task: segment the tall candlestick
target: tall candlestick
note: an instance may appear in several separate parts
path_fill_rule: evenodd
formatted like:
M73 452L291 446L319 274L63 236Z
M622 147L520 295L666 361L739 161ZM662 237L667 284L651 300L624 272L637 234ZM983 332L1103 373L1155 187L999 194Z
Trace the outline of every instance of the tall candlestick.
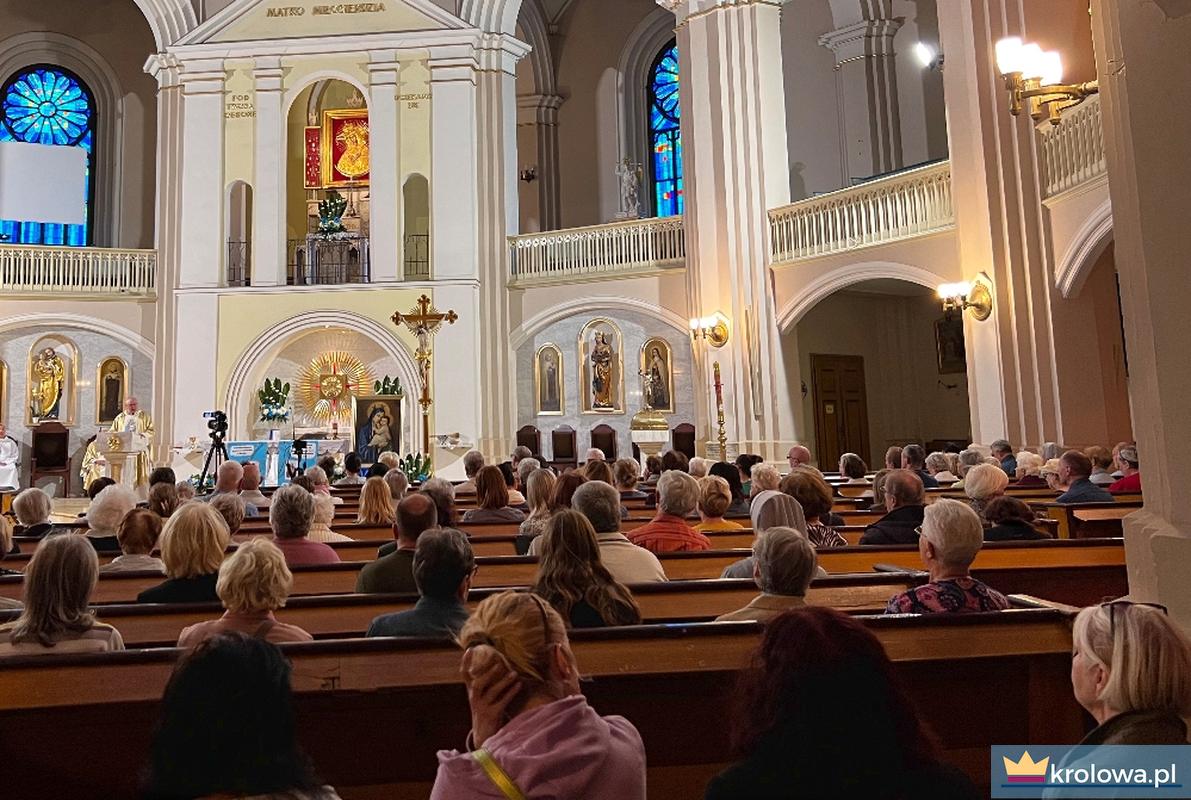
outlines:
M714 382L717 410L718 436L720 451L720 460L725 462L728 460L727 455L727 439L725 425L725 419L723 402L720 364L717 360L713 365Z

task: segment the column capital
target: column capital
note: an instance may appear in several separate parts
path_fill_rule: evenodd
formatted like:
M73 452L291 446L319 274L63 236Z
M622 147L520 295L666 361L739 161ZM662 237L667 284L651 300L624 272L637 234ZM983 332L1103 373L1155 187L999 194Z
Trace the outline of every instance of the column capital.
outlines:
M203 59L197 60L182 61L179 81L183 87L185 95L221 94L225 91L226 75L226 69L222 59Z
M536 124L557 125L558 119L558 111L565 100L563 96L552 94L526 94L517 96L517 103L519 124Z
M143 70L157 81L160 89L173 88L180 84L180 65L178 59L171 53L158 53L149 56L144 65Z
M864 20L847 25L822 35L818 40L819 44L835 52L837 67L848 61L874 57L894 55L894 37L904 23L904 16Z
M267 56L254 58L253 76L256 92L273 92L280 93L283 88L283 79L289 68L282 66L280 58L275 56Z
M396 50L387 50L372 52L367 67L370 86L374 87L381 86L396 86L399 82L399 77L401 69Z
M725 9L752 6L768 6L779 7L785 4L789 0L656 0L657 4L663 8L675 14L678 23L682 24L689 19Z

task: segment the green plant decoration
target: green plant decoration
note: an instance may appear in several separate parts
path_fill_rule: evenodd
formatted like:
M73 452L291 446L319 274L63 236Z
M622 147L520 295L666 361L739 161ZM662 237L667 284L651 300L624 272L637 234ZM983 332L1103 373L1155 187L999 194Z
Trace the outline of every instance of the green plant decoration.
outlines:
M395 396L400 398L404 397L405 393L399 379L386 376L382 380L374 381L374 394L384 396Z
M406 476L410 483L423 483L431 477L431 464L429 458L420 453L407 455L399 460L399 468Z
M289 419L288 397L291 387L287 381L284 385L278 377L272 380L266 379L263 388L257 392L261 405L261 411L260 422L283 422Z
M346 231L341 219L347 208L347 200L337 191L331 190L325 199L321 200L318 204L319 221L316 234L320 237L329 238L343 235Z

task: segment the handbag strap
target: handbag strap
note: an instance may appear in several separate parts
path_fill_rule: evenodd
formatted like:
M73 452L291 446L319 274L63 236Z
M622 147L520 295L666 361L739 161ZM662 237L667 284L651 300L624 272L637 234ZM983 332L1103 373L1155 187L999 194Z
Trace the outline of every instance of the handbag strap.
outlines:
M487 750L481 748L473 751L472 755L482 768L486 775L508 800L528 800L512 779L496 762Z

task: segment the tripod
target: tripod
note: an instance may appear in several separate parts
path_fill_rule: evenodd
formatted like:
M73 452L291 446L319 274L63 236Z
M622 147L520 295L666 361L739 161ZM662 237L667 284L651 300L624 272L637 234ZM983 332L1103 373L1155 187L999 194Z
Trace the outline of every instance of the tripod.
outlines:
M200 493L205 485L206 478L211 471L212 458L218 453L221 457L217 464L221 464L228 459L227 451L224 442L224 435L219 432L211 432L212 445L207 454L198 484L198 490Z

